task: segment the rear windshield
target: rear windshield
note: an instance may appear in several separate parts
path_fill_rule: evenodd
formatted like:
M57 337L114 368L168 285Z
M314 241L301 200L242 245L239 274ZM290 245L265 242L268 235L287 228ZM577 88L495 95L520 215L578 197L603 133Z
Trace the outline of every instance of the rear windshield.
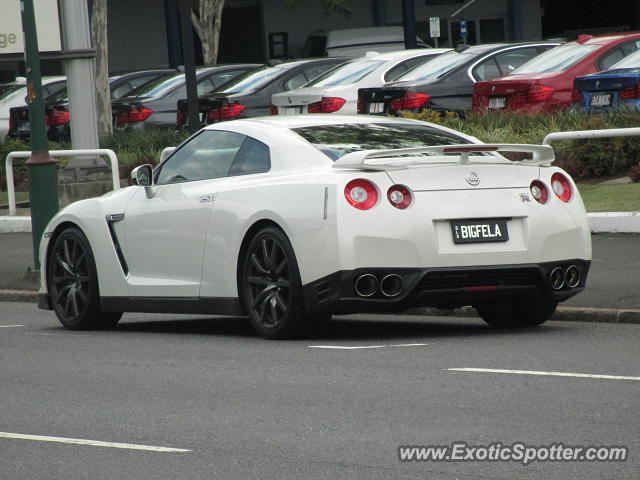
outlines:
M462 64L474 58L476 55L465 53L460 53L452 51L437 56L433 59L424 64L420 65L399 77L394 81L423 81L437 79Z
M280 67L267 67L241 76L235 81L232 80L226 88L219 90L219 92L228 93L237 93L246 92L257 89L268 83L277 76L286 71L287 69Z
M594 51L601 47L601 45L565 45L556 47L541 54L511 72L510 75L518 74L541 73L548 73L564 71Z
M153 97L162 95L175 86L184 82L185 74L178 74L169 78L165 77L161 77L145 83L129 92L127 96L134 97Z
M626 68L640 68L640 49L639 51L634 52L610 67L611 70L615 69Z
M451 133L426 125L379 123L371 124L348 124L328 125L294 128L293 131L302 137L334 161L349 153L365 150L382 150L467 143L471 143L467 140Z
M356 60L344 64L325 73L307 84L306 87L315 86L339 86L350 85L357 82L384 63L383 61L367 60Z

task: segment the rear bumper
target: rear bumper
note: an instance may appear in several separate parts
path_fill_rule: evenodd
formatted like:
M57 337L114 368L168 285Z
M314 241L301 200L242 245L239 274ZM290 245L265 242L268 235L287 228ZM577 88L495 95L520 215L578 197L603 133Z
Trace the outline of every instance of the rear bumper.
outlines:
M584 290L591 261L574 259L570 260L535 264L501 265L462 268L458 267L444 268L360 268L356 270L336 272L304 286L305 304L307 312L331 311L335 313L348 313L390 311L426 306L450 308L490 301L497 301L518 298L529 298L561 302ZM387 297L378 289L370 297L364 297L355 292L355 282L362 274L371 274L379 280L390 274L399 275L403 281L402 291L396 296ZM550 272L557 267L565 269L572 265L577 266L580 272L580 281L574 288L564 285L555 291L549 281Z

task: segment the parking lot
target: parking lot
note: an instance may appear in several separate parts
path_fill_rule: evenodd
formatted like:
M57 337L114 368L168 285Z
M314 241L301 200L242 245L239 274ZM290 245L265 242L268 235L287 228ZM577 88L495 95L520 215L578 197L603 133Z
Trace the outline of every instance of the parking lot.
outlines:
M246 319L167 315L126 314L117 332L69 332L60 327L52 313L37 311L31 303L0 303L1 413L0 455L5 478L333 478L506 478L638 478L638 406L640 326L555 321L537 329L501 333L491 330L479 319L372 316L338 317L325 335L300 340L273 342L257 338ZM474 445L524 443L532 445L624 445L631 454L627 462L535 462L526 466L513 462L399 462L399 445L448 445L459 440ZM524 370L535 374L498 373L455 369ZM550 376L548 372L577 373L585 376Z

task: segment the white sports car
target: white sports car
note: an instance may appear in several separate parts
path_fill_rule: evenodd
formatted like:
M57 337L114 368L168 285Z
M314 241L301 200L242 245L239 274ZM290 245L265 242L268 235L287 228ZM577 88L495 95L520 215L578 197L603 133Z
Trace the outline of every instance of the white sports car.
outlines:
M552 147L537 145L482 144L475 138L435 125L411 120L363 116L312 115L255 118L211 125L190 137L154 169L144 164L132 173L136 185L69 205L55 216L46 229L40 250L42 273L39 307L54 310L63 326L73 329L114 327L124 311L248 315L258 334L268 338L283 338L329 318L334 313L393 310L416 306L452 307L472 304L488 324L500 327L534 326L548 320L559 303L584 289L591 258L590 235L583 203L573 181L564 171L551 165L554 159ZM498 153L503 151L529 152L533 158L512 162Z

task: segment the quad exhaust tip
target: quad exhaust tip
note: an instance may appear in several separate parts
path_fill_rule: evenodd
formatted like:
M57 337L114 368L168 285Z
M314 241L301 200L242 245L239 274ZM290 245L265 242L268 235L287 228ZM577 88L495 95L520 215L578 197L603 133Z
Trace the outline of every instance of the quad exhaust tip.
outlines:
M374 295L378 290L379 284L378 279L374 275L370 274L364 274L357 277L355 281L354 286L355 291L359 296L364 297L370 297Z
M384 277L380 283L380 290L383 295L387 297L395 297L399 295L402 291L404 284L402 277L396 274L389 274Z
M572 265L567 268L565 275L565 283L568 287L573 288L577 287L580 282L580 271L576 265Z

